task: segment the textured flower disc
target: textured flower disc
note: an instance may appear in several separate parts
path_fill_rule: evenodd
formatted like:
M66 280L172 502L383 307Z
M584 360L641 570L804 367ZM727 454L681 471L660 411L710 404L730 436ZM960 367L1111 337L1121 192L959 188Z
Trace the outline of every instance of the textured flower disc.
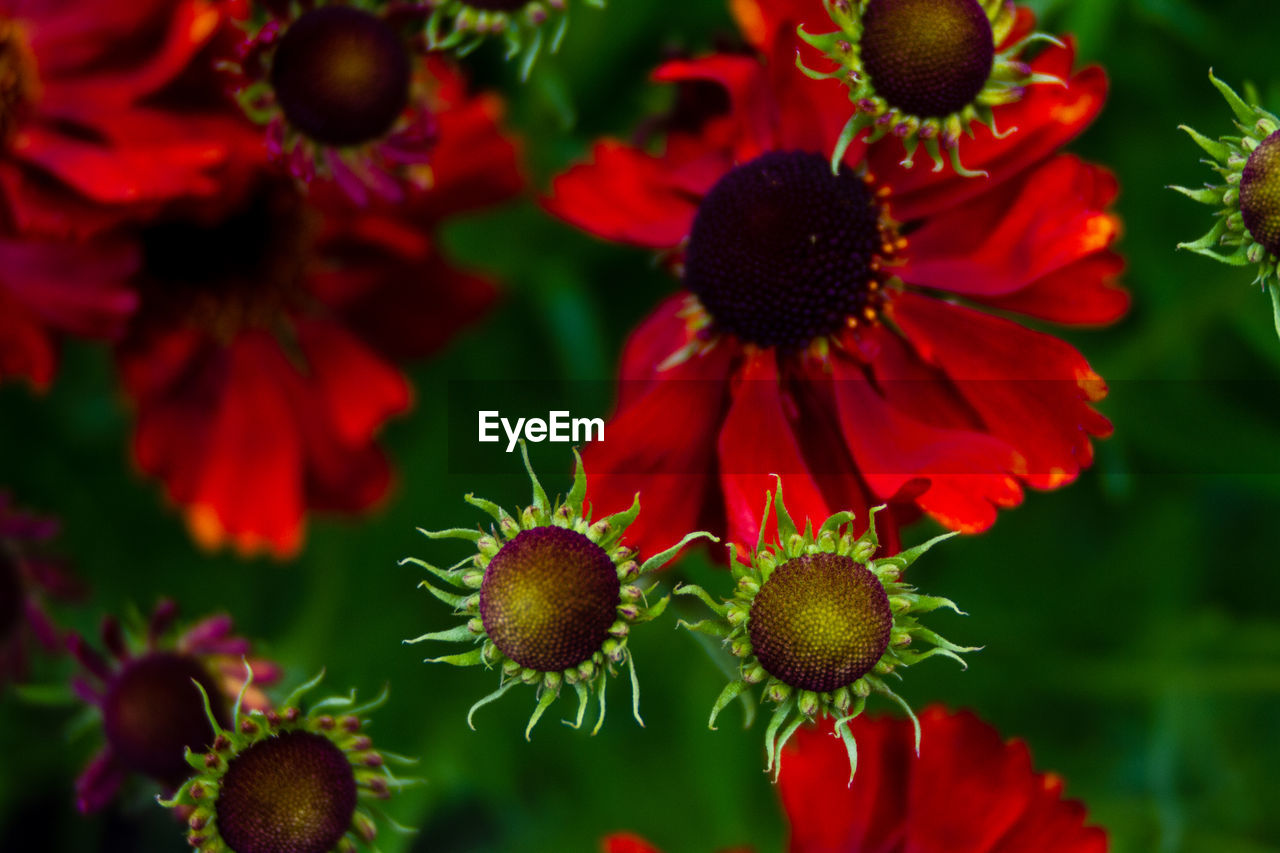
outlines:
M216 805L218 831L234 853L331 853L350 826L357 807L357 785L351 765L345 753L326 737L311 732L293 731L259 741L231 759L221 783Z
M1280 131L1276 131L1265 138L1249 157L1242 174L1239 189L1240 204L1245 226L1252 237L1273 255L1280 255Z
M172 785L178 785L192 773L184 758L184 749L203 750L213 741L214 733L205 712L202 699L192 680L199 682L208 695L216 717L222 722L229 716L226 702L216 680L204 665L194 657L172 652L155 652L126 663L124 667L108 684L103 706L105 733L113 751L123 765Z
M989 19L977 0L870 0L863 15L863 32L860 45L862 62L877 93L896 109L925 118L940 118L964 109L980 94L992 73L995 56L994 37Z
M888 647L893 620L888 597L880 581L866 567L847 556L819 552L794 558L778 566L758 592L749 610L748 627L752 648L762 667L771 675L792 687L819 692L833 691L849 685L873 669Z
M607 552L584 535L565 528L548 526L522 531L500 549L487 566L480 592L480 611L484 629L497 648L510 659L529 669L554 673L580 665L601 648L616 617L621 588L616 569Z
M839 328L867 306L876 255L881 246L880 209L865 181L844 168L834 176L824 155L802 152L770 152L731 170L708 192L694 219L686 256L685 285L697 296L719 329L761 346L800 347Z
M16 557L0 541L0 647L14 636L23 620L23 586Z
M404 40L387 23L369 12L345 6L325 6L303 13L284 33L272 61L271 82L286 118L299 131L320 143L338 146L353 146L376 140L389 132L409 102L412 65Z

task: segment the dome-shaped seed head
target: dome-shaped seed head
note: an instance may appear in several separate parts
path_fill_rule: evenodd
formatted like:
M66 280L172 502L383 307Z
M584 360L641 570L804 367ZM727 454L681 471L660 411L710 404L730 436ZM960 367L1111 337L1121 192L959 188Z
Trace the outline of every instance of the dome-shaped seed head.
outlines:
M284 32L272 60L270 79L283 114L298 131L320 143L337 146L358 145L375 140L387 134L408 104L413 66L404 39L387 23L370 12L347 6L329 5L307 10Z
M848 556L820 553L793 558L779 565L754 597L748 617L748 633L757 660L768 673L791 687L818 692L829 692L851 684L873 669L888 647L893 621L889 600L883 586L871 571Z
M175 788L193 772L183 757L187 747L197 752L206 749L215 736L195 681L206 691L216 718L225 725L228 715L227 702L216 680L204 664L192 656L170 652L155 652L130 661L108 682L102 708L105 734L115 756L126 768L146 774Z
M995 56L994 38L990 22L978 0L869 0L862 19L863 31L860 42L861 60L875 90L894 109L924 118L940 118L955 113L972 103L985 86L991 74Z
M827 157L812 152L769 152L726 173L703 199L693 223L686 256L684 282L713 318L716 328L762 346L798 347L841 328L849 317L860 315L867 304L874 259L881 246L880 209L865 181L845 168L833 176Z
M1252 153L1247 161L1242 174L1239 189L1240 206L1245 226L1251 236L1274 256L1280 255L1280 130L1269 135Z
M218 832L234 853L331 853L351 825L357 806L357 787L352 767L345 753L325 736L305 731L291 731L256 742L230 760L215 803Z
M604 549L582 534L562 527L546 526L522 531L499 550L489 563L480 590L480 612L486 634L504 655L527 669L556 673L580 665L601 649L611 625L617 620L621 586L615 566Z

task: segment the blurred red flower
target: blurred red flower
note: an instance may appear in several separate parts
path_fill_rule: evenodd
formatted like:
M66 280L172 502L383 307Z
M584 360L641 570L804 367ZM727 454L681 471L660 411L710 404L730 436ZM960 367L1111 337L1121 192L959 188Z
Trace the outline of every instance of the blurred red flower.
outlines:
M971 532L989 527L1000 508L1019 504L1024 485L1050 489L1072 481L1092 457L1090 437L1106 435L1111 425L1090 405L1105 394L1104 382L1069 344L1007 318L1010 313L1062 324L1098 325L1114 321L1127 310L1128 295L1113 284L1124 263L1110 248L1120 229L1109 208L1118 188L1109 172L1056 152L1096 117L1106 96L1106 75L1094 66L1073 74L1074 49L1052 46L1033 61L1034 70L1068 80L1068 86L1035 86L1019 102L996 108L997 125L1017 131L998 138L982 127L962 145L967 166L990 172L986 179L900 166L902 144L852 145L837 177L826 164L850 108L839 83L810 81L795 69L795 19L778 20L818 4L744 2L735 4L760 55L723 54L662 65L654 79L677 85L681 110L660 147L607 140L595 144L590 161L556 177L546 205L556 216L603 238L662 251L689 291L669 298L633 333L622 354L620 399L603 441L585 448L597 510L614 512L642 490L647 508L634 535L638 545L696 527L724 530L737 541L754 541L762 497L777 472L800 516L822 517L827 506L853 509L865 525L868 506L889 502L899 522L925 512L952 529ZM1020 31L1033 23L1023 12Z
M124 386L138 413L134 449L141 469L164 480L169 498L184 508L192 533L202 545L231 544L244 554L262 550L287 557L300 546L308 510L352 512L367 509L387 492L391 472L374 439L386 420L411 406L411 388L396 362L432 353L485 311L495 295L491 283L447 264L432 234L441 219L509 198L522 188L515 144L498 127L502 105L495 96L471 96L459 73L440 63L433 97L440 134L433 151L433 186L401 205L355 209L335 191L303 193L288 177L276 175L261 145L216 201L178 207L139 231L144 258L137 282L143 303L117 356ZM245 121L238 131L256 137L261 133Z
M26 677L28 664L27 653L33 640L49 652L60 649L59 633L44 611L45 598L65 600L79 598L84 592L82 585L68 573L64 566L45 552L45 545L57 535L59 525L55 520L21 511L14 506L8 492L0 490L0 687L9 680L21 681Z
M1104 830L1086 825L1086 811L1080 803L1063 799L1063 781L1055 775L1035 773L1027 745L1020 741L1005 742L997 731L970 712L951 713L934 706L920 716L922 730L920 755L914 753L914 732L909 720L860 716L850 724L858 746L858 767L851 784L847 751L828 723L824 729L801 729L784 751L779 794L790 825L789 853L1105 853L1109 846ZM615 835L605 840L605 853L660 853L657 849L633 835Z

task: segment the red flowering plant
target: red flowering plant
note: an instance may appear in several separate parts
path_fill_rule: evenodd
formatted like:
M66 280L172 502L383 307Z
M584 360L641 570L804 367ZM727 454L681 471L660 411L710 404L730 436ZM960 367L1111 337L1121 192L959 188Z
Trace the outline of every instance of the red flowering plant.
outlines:
M851 724L860 747L859 771L850 783L845 752L829 726L802 729L787 749L778 791L790 825L790 853L908 853L978 853L1105 853L1109 846L1104 830L1086 824L1086 811L1080 803L1063 799L1064 783L1057 775L1034 772L1028 747L1022 741L1005 741L997 731L970 712L950 713L935 705L920 715L925 737L918 755L914 753L911 723L901 719L861 717ZM615 835L605 840L605 853L659 853L635 835Z
M185 760L185 750L204 751L215 738L209 715L224 725L230 722L233 706L265 711L270 703L258 687L276 683L282 674L276 664L252 657L249 641L233 634L232 618L224 614L207 617L178 634L174 629L178 606L171 600L160 600L147 623L127 632L113 616L103 620L100 641L110 657L105 657L78 634L69 637L69 648L84 670L72 679L72 687L81 700L99 711L105 745L82 773L76 785L77 805L82 812L97 811L113 799L131 773L152 779L169 792L178 789L194 772ZM246 690L246 658L251 665L255 685Z
M178 84L216 35L223 16L216 3L206 0L141 0L125 3L103 3L96 0L0 0L0 192L5 208L0 216L6 227L26 233L80 234L101 228L115 206L150 206L188 195L209 195L219 189L213 170L231 154L225 137L211 131L204 117L160 106L166 92Z
M16 508L8 492L0 490L0 686L9 680L22 681L27 675L29 649L33 640L49 652L60 648L58 631L45 612L44 603L46 598L67 600L78 597L84 590L59 561L45 553L45 545L57 535L59 524L54 519L27 513Z
M720 54L663 64L654 78L700 95L653 147L601 140L588 161L555 178L547 206L554 214L605 239L660 250L684 285L640 325L623 349L619 401L604 442L588 446L584 458L596 474L593 496L600 510L614 510L642 489L653 512L636 537L703 526L751 542L759 499L771 473L783 474L788 495L802 516L821 517L826 506L848 507L865 524L871 504L889 503L881 536L896 551L896 524L926 513L953 530L979 532L1022 498L1024 486L1052 488L1068 483L1091 461L1091 437L1106 435L1110 423L1093 408L1106 386L1074 347L1005 315L1069 325L1105 325L1125 313L1129 298L1114 284L1124 262L1111 248L1120 225L1109 209L1118 187L1109 172L1057 151L1091 122L1103 105L1108 84L1099 67L1073 72L1073 47L1050 45L1031 62L1032 73L1062 78L1066 86L1032 86L1021 99L992 108L1002 136L979 124L964 147L965 163L987 177L904 167L901 144L851 142L835 175L827 161L849 113L841 86L812 81L796 70L797 26L817 3L755 4L735 4L757 55Z
M137 231L143 258L136 281L142 305L116 355L124 386L138 416L133 448L140 468L164 481L169 498L183 508L196 541L208 546L229 543L242 553L294 554L302 542L305 516L309 510L364 511L387 493L390 469L374 439L385 421L411 406L411 390L398 362L434 352L462 326L480 317L495 296L491 283L446 263L432 234L440 220L514 196L522 184L515 145L498 127L502 104L495 96L471 94L459 73L443 63L437 67L431 102L437 134L432 145L433 186L394 206L353 207L332 187L304 193L295 181L273 169L265 146L245 144L219 199L175 206ZM237 120L235 134L260 140L257 128Z

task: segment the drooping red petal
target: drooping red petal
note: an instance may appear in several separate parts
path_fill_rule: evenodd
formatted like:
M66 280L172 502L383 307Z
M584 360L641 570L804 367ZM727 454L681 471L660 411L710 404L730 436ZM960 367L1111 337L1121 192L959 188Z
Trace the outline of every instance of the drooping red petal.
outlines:
M861 717L852 721L851 730L857 745L857 771L850 785L848 753L827 720L818 727L803 727L784 750L778 792L790 826L789 853L887 853L898 850L902 840L907 806L904 795L914 749L911 730L907 721Z
M995 521L997 506L1008 507L1019 503L1023 494L1015 476L1023 471L1026 463L1012 447L1002 440L979 432L935 427L916 419L890 405L869 383L860 370L841 356L831 359L835 397L842 433L867 483L880 498L889 500L904 490L914 492L927 482L927 486L914 501L938 521L955 530L974 532L984 530Z
M56 365L56 356L53 345L45 328L31 312L4 289L0 287L0 382L13 378L25 378L38 390L47 389L52 381Z
M610 835L604 839L602 848L605 853L661 853L658 848L652 846L641 837L627 833Z
M1105 396L1107 386L1075 349L1053 336L1030 330L1011 321L908 292L893 301L893 317L922 358L947 373L962 396L982 419L984 430L1015 448L1026 461L1025 480L1037 488L1055 488L1073 480L1092 459L1091 436L1109 435L1110 423L1089 405Z
M1070 82L1067 88L1051 84L1031 86L1023 100L995 109L996 127L1002 135L1016 126L1017 130L1000 140L983 126L974 127L974 138L962 138L960 148L963 163L968 169L989 171L990 178L966 178L947 168L935 172L920 157L912 170L900 166L901 148L893 145L875 146L867 160L878 181L892 188L891 209L898 221L909 221L952 208L1039 163L1082 132L1100 112L1107 96L1107 77L1101 68L1092 65L1072 75L1075 51L1070 39L1065 47L1049 46L1031 65L1036 72L1055 75Z
M1089 256L1106 250L1119 235L1119 220L1105 210L1117 193L1114 178L1103 170L1064 154L988 193L931 218L909 235L905 264L894 271L907 283L983 298L998 298L1013 294L1036 281L1058 273Z
M980 297L980 301L996 309L1018 313L1065 325L1100 326L1114 322L1127 314L1131 301L1129 292L1115 283L1126 268L1125 259L1113 250L1095 253L1033 282L1020 290L1001 297Z
M1084 806L1077 802L1063 799L1064 786L1061 778L1053 774L1047 774L1036 778L1030 803L1018 821L991 849L992 853L1105 853L1108 849L1107 835L1102 829L1085 825L1087 815Z

